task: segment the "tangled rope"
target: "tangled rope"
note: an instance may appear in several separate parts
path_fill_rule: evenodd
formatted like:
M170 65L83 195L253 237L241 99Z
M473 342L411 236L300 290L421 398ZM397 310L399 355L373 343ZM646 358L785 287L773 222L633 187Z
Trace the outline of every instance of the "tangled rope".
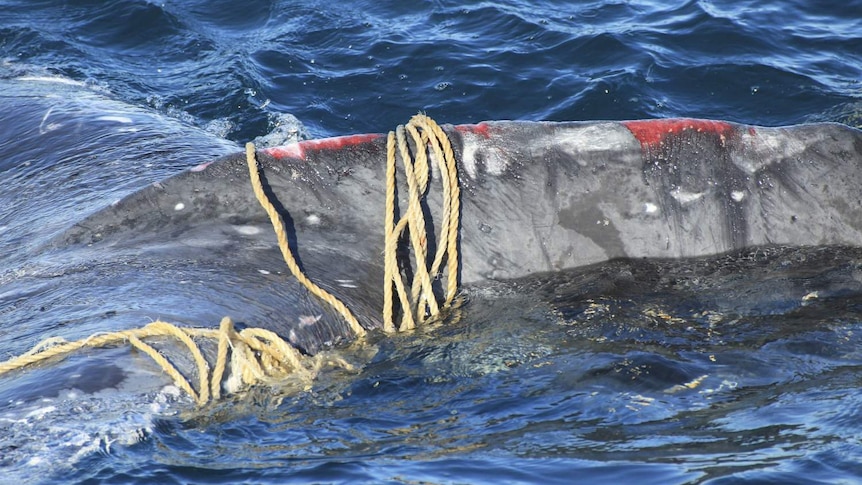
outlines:
M421 323L440 314L440 305L434 292L432 278L436 279L444 261L448 267L446 291L441 305L449 306L458 290L458 232L460 220L460 189L458 183L455 157L448 138L439 126L429 117L421 114L414 116L406 126L399 126L394 133L390 132L387 139L387 150L384 270L384 305L383 312L384 332L395 332L393 285L402 311L402 319L397 329L402 330L414 329L417 320ZM426 232L426 221L422 201L428 189L430 174L427 153L429 147L439 166L443 196L439 242L433 259L428 265L428 238ZM405 229L409 231L409 239L413 252L416 269L408 296L397 256L397 245ZM408 192L408 208L398 222L394 222L396 207L396 145L404 166ZM406 133L410 135L416 149L412 157Z
M262 381L273 381L291 374L309 381L321 363L309 361L299 351L271 331L258 328L250 328L237 332L230 317L223 317L219 329L182 328L164 321L156 321L141 328L93 335L81 340L70 342L54 337L42 341L27 353L0 364L0 374L24 367L56 357L63 357L84 347L100 348L126 341L153 359L175 383L200 405L221 398L221 385L225 371L230 367L232 373L241 377L243 384L252 385ZM195 362L199 381L196 391L189 379L184 375L157 350L141 339L160 336L174 337L187 347ZM211 373L209 364L192 337L213 339L218 342L216 363ZM228 361L228 347L232 348L232 359Z
M425 115L415 115L406 126L400 126L388 135L387 144L384 271L384 332L406 331L439 315L441 308L449 306L457 293L458 269L459 188L454 154L447 136L437 124ZM46 339L24 354L0 364L0 375L53 358L60 358L85 347L98 348L127 342L154 360L175 383L199 405L220 399L224 377L227 371L248 387L261 382L274 383L289 376L296 376L309 384L326 362L350 369L350 365L343 360L325 361L321 356L307 357L272 331L259 328L247 328L237 332L230 317L223 317L218 329L183 328L167 322L157 321L136 329L98 334L73 342L56 337ZM284 260L294 277L312 293L338 311L357 336L364 336L366 331L345 304L308 279L296 262L290 249L281 217L263 190L254 145L249 142L246 146L246 158L253 190L257 199L270 218ZM427 150L439 164L443 194L442 223L434 256L430 261L423 202L430 178ZM142 340L153 337L171 337L185 345L195 362L198 379L197 389L160 351ZM395 223L396 163L399 154L404 165L409 205L403 216ZM410 261L398 260L398 243L407 230L416 268L412 281L404 282L404 275L410 272ZM216 360L212 369L194 339L214 339L217 343ZM445 293L439 303L433 286L444 266L448 266ZM397 295L402 317L397 327L394 320L395 306L393 291ZM412 155L407 135L412 139L415 151Z

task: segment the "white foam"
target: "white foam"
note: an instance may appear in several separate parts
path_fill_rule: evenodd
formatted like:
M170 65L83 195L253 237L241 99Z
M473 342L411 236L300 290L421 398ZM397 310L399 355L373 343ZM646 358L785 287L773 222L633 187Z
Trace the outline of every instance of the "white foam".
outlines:
M34 76L23 76L16 78L17 81L36 82L47 82L60 84L74 86L86 86L83 82L73 80L68 78L56 76Z
M114 115L104 115L96 118L96 120L103 121L108 121L126 124L130 124L134 122L130 117Z
M54 412L57 410L56 406L48 406L44 407L38 408L29 412L24 416L27 418L33 418L39 420L43 419L45 416Z

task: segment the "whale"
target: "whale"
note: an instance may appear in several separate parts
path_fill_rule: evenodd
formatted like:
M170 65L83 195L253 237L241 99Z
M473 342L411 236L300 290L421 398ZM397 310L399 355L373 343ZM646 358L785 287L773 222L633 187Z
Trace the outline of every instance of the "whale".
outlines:
M142 108L134 107L66 80L38 78L4 80L2 148L6 180L0 195L9 202L1 218L4 298L23 320L75 298L75 285L102 285L100 298L88 297L89 312L55 327L71 336L106 325L90 322L96 313L114 330L161 317L196 326L213 326L224 315L277 332L309 355L351 339L353 334L340 317L303 289L285 269L270 223L251 192L244 156L236 143ZM443 125L458 161L461 188L460 283L466 286L589 265L617 258L681 258L714 255L757 246L861 245L862 241L862 170L862 132L834 122L771 128L700 119L658 119L654 120L575 122L492 121L466 125ZM366 330L379 329L382 294L385 135L354 134L259 149L258 159L268 192L284 220L299 263L310 278L354 308ZM439 191L429 190L428 205L439 203ZM51 197L55 191L67 191L67 197ZM60 296L33 300L32 294Z
M781 127L764 127L701 119L661 119L655 120L583 122L488 121L477 124L444 126L460 165L461 203L461 284L469 285L579 267L619 258L682 258L714 255L757 246L858 246L862 241L862 170L862 132L843 125L826 123ZM305 141L261 150L258 159L268 187L289 227L289 238L310 277L360 310L362 325L370 330L380 327L383 240L385 136L381 134L363 134ZM251 192L243 153L236 153L195 166L171 178L158 181L68 228L51 243L58 248L81 247L121 255L155 253L161 261L186 260L250 267L272 275L282 267L270 224ZM299 315L265 324L310 354L352 337L348 326L295 286L283 305L299 309ZM439 192L428 193L429 205L439 203ZM239 319L253 318L240 311Z
M833 248L862 246L862 171L862 131L833 122L768 128L700 118L651 120L570 122L504 121L442 125L458 161L461 204L459 281L465 293L517 300L540 298L570 328L596 314L595 296L611 291L643 294L647 285L676 288L683 267L706 267L717 279L709 296L694 290L689 299L736 311L741 299L754 313L799 306L844 291L859 292L858 250L833 255ZM239 324L271 329L306 354L317 355L351 342L356 336L340 316L302 287L285 267L271 224L252 192L245 157L239 144L203 127L118 100L111 93L64 78L27 76L0 80L0 201L0 356L4 360L23 353L48 336L77 340L96 333L135 328L159 318L192 327L214 327L227 314ZM303 270L312 280L346 302L373 337L381 326L386 135L371 132L258 147L257 158L266 190L287 225L289 242ZM148 359L119 347L71 355L68 359L0 377L0 426L11 445L3 450L6 459L30 467L48 465L99 450L92 442L136 444L153 426L153 416L170 415L188 401ZM702 259L741 252L781 255L757 271L788 275L773 283L780 294L765 303L756 285L722 296L721 283L736 281L727 271L746 268L748 259ZM813 287L808 273L797 273L784 264L806 246L820 249L806 264L831 264L827 281ZM431 211L441 202L435 169L426 201ZM189 358L176 351L170 355L180 368L193 368ZM46 451L30 439L34 433L57 445ZM80 421L81 406L100 419ZM463 366L484 363L484 350ZM518 289L532 284L540 290L518 295ZM697 271L683 274L694 289ZM495 312L477 297L479 311ZM603 332L603 326L588 326L586 331ZM673 273L657 283L656 274Z

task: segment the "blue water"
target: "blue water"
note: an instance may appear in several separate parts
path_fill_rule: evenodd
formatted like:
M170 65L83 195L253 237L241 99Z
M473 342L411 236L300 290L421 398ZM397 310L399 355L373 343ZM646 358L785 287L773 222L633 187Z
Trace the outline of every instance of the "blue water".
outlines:
M294 483L320 482L543 483L855 483L862 479L862 393L858 389L862 343L861 255L851 250L797 252L789 250L679 266L604 266L473 290L462 320L432 331L373 342L376 350L359 374L325 376L312 390L275 396L263 391L198 415L119 406L111 417L86 412L101 405L80 397L62 419L38 413L0 421L0 474L21 482ZM421 109L440 122L465 123L487 119L558 120L626 119L687 116L775 126L827 119L859 126L862 109L862 1L750 1L433 2L209 1L0 0L0 78L47 77L80 83L93 93L237 143L285 130L312 137L388 131ZM41 190L5 162L1 206L61 207L48 220L74 222L83 216L62 203L73 198L89 201L88 211L183 167L168 155L164 164L124 172L121 185L89 167L85 156L72 167L47 164L39 169L79 173L87 194ZM0 352L4 358L37 342L46 323L90 321L96 313L85 290L65 290L70 301L46 307L43 294L0 303L3 319L27 315L30 327L19 329ZM3 227L32 227L37 215L3 209ZM3 283L28 261L2 257ZM133 434L81 425L81 421L121 423ZM121 350L89 356L104 368ZM3 406L23 397L2 386ZM31 382L58 377L43 369L30 375ZM3 231L0 248L19 243ZM626 293L600 283L619 280ZM87 357L68 364L86 370ZM127 294L145 293L127 282ZM91 140L78 141L85 154Z
M488 2L334 2L130 1L3 1L0 16L0 55L9 70L40 70L96 85L129 102L171 114L201 126L213 125L231 139L243 141L270 131L269 119L284 112L297 116L314 136L364 132L385 132L421 109L444 122L461 123L486 119L581 120L691 116L769 125L800 123L814 118L838 119L858 110L862 73L862 5L859 1L823 2L698 1Z

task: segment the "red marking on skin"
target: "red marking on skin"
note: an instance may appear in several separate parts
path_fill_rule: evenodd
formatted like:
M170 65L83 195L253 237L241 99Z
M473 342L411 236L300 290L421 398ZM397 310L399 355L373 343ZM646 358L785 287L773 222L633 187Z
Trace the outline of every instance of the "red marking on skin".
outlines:
M733 132L734 127L730 123L719 121L691 119L666 119L626 121L622 123L631 132L640 143L643 148L658 148L669 135L677 135L686 131L714 133L724 142Z
M478 124L468 124L456 125L454 128L458 131L464 133L471 133L479 135L486 139L490 139L490 126L487 122L482 122Z
M291 158L305 160L305 153L300 143L292 143L292 144L280 146L264 149L263 151L276 159Z
M382 137L384 135L378 134L359 134L313 140L307 140L287 145L265 149L263 151L276 159L291 158L305 160L308 151L339 150L364 143L370 142Z
M756 136L756 129L753 127L749 127L748 130L749 135L752 136Z
M306 150L339 150L343 148L373 141L384 136L380 134L358 134L315 140L309 140L298 143Z

